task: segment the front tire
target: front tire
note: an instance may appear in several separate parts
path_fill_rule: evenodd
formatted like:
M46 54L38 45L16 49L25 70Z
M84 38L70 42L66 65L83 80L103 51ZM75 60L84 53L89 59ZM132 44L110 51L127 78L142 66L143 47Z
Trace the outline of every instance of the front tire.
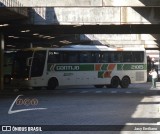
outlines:
M58 85L58 80L56 78L52 78L48 81L48 85L47 89L50 90L54 90Z

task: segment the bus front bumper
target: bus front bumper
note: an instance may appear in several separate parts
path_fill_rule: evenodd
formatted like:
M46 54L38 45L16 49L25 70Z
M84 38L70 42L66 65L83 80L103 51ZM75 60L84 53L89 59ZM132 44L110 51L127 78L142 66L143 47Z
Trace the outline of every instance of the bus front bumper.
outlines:
M30 88L31 86L32 85L30 80L24 80L16 79L12 79L11 82L11 86L14 88Z

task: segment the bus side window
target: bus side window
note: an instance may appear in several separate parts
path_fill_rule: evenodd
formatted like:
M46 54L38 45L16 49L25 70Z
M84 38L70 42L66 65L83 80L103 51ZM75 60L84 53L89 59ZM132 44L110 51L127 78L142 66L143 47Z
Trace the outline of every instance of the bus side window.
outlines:
M109 52L109 59L110 63L114 63L115 62L114 59L114 52Z
M133 62L143 62L144 58L144 52L143 51L141 52L133 52Z
M83 63L91 63L92 62L91 57L91 53L89 52L81 52L80 55L80 62Z
M68 59L69 55L68 52L61 52L60 57L60 63L68 63L69 61L69 57Z
M60 53L58 52L50 51L48 57L48 63L56 63L60 62Z
M99 52L91 52L91 62L94 63L98 63L100 59L100 55Z
M68 55L68 62L71 63L78 63L79 62L78 57L78 52L70 52Z
M133 62L132 57L132 52L123 52L123 62Z
M117 63L121 63L122 61L122 53L120 52L115 52L114 55L114 62Z
M83 63L84 57L84 55L81 51L80 53L80 63Z
M101 62L104 63L108 63L109 61L109 53L108 52L105 52L101 53Z

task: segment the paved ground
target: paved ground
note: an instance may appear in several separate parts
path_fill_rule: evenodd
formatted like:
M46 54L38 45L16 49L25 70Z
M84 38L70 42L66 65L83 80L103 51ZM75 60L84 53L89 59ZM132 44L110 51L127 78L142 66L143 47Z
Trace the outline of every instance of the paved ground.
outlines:
M47 133L56 133L79 134L84 133L88 134L97 133L97 134L102 133L111 133L124 134L133 133L155 133L160 133L157 131L131 131L135 129L136 129L136 125L144 125L140 126L139 130L145 126L146 127L148 125L156 125L155 127L160 131L160 126L156 124L160 123L160 83L157 83L157 89L150 89L152 83L146 83L144 84L131 84L128 89L123 89L119 88L115 89L102 88L102 89L91 87L93 86L69 87L62 87L52 91L50 91L43 89L38 91L34 90L27 90L7 89L0 93L0 125L24 125L23 128L27 125L53 125L51 126L46 126L42 127L42 130L48 129L55 130L61 130L57 131L44 132ZM116 132L112 130L120 130ZM150 126L147 129L155 129L153 128L149 128ZM88 130L94 130L91 132ZM81 131L74 131L79 130ZM106 130L108 131L101 131Z
M150 95L153 94L157 94L160 90L160 82L157 82L157 88L153 89L151 88L151 84L149 81L148 83L136 84L130 84L129 88L125 89L118 87L120 88L95 88L92 86L73 86L63 87L59 87L55 90L51 90L49 91L45 89L38 90L25 89L27 90L18 89L14 89L11 87L6 87L6 89L1 92L0 93L1 94L17 94L21 93L30 94L41 94L47 93L45 94L52 93L56 94L59 93L65 93L69 94L76 93L84 94L91 93L96 93L96 94L100 93L104 94L105 93L118 94L122 93L123 94L128 94L132 93L145 94L149 93Z

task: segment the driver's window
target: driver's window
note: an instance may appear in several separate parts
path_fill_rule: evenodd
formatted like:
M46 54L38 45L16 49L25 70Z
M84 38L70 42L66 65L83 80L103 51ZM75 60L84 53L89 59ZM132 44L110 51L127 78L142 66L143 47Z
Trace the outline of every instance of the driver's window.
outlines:
M37 77L42 75L43 73L45 63L46 55L46 51L42 50L41 51L37 51L35 52L32 64L32 68L31 75L33 77Z

